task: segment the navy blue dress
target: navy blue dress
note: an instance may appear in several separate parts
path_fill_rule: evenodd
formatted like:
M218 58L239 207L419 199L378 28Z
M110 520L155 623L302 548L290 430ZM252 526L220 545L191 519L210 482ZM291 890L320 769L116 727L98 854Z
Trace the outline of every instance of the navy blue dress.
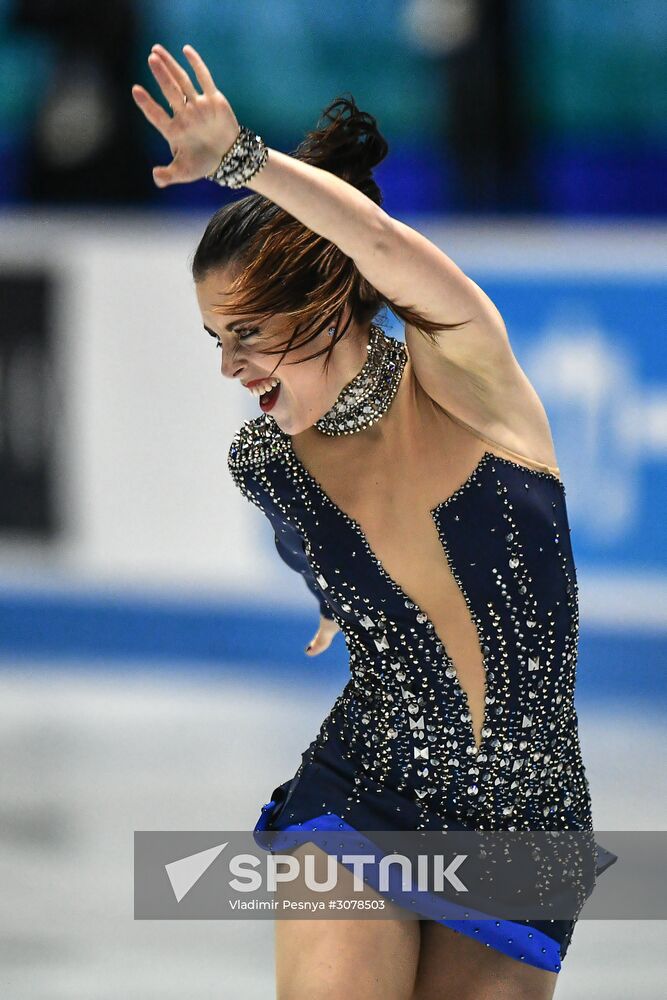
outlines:
M264 830L592 830L591 801L580 749L574 693L578 643L578 594L563 484L557 476L516 463L487 450L463 484L431 511L447 559L478 630L486 674L486 704L481 746L476 743L465 693L429 618L390 577L372 551L360 527L332 501L294 453L290 439L268 413L244 423L233 439L228 458L230 471L241 492L270 518L280 556L305 579L323 614L339 624L349 653L350 677L301 760L295 775L274 789L254 828L258 844ZM442 920L446 924L528 964L558 972L576 921Z

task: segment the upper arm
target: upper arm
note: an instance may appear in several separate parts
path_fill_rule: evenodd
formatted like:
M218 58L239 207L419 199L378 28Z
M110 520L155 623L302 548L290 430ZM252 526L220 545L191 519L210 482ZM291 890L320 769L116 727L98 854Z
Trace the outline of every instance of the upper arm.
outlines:
M442 251L419 232L383 212L369 247L354 260L360 271L388 301L413 310L434 323L461 324L458 328L438 331L436 343L419 333L416 328L406 324L406 337L415 373L425 391L437 401L451 400L451 386L465 387L466 379L481 392L485 388L490 393L501 391L503 384L512 385L518 374L518 365L512 351L504 321L499 311L489 296Z
M453 260L425 236L406 224L379 210L381 215L367 246L355 259L358 268L382 295L396 304L416 309L426 318L435 322L503 326L502 318L494 303L478 285L461 270Z
M323 592L319 586L305 554L302 540L295 528L285 521L281 526L274 524L274 539L277 551L281 558L289 567L302 575L308 588L316 599L319 605L321 616L333 620L333 615Z
M377 219L373 237L355 262L360 271L388 301L411 309L432 323L459 324L456 328L438 331L435 340L421 334L416 327L406 324L405 337L414 375L422 388L435 402L479 431L525 454L529 451L549 462L552 454L552 443L547 417L539 397L513 352L504 320L490 297L443 252L419 232L383 213Z

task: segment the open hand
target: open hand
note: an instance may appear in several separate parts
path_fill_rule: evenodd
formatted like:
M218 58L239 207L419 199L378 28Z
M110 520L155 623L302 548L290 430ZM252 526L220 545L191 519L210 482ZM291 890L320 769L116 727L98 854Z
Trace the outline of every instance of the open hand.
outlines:
M233 144L239 133L239 124L227 99L217 88L205 63L192 46L184 45L183 51L203 92L197 90L188 73L163 46L155 44L148 59L150 68L173 113L171 117L140 84L132 87L133 98L147 119L168 142L173 158L170 164L153 168L153 176L157 187L194 181L205 177L216 169L223 155Z

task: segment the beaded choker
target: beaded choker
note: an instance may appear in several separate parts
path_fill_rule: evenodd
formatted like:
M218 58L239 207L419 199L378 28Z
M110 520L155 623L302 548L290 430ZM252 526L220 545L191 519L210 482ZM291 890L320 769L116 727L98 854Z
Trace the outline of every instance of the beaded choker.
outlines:
M332 408L314 423L317 429L331 437L358 432L377 422L387 411L397 391L407 358L405 344L386 334L380 327L372 323L367 348L368 356L359 372L341 391Z

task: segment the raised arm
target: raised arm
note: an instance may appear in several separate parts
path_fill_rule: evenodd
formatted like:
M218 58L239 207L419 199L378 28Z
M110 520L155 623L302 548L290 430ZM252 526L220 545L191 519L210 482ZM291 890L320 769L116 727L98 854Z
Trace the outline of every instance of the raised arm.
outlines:
M265 166L247 184L248 188L270 199L313 231L332 242L355 262L359 270L384 297L399 304L414 305L428 318L448 324L467 320L502 330L503 323L497 310L486 294L445 254L418 232L392 217L358 189L332 173L271 148ZM148 62L174 114L172 118L137 84L132 93L145 115L169 142L174 158L170 166L154 168L154 176L158 186L192 181L206 176L216 167L223 152L230 147L239 132L239 124L225 96L217 89L203 60L190 45L183 49L203 90L199 94L186 71L163 46L155 45Z
M412 309L426 319L438 324L461 324L455 329L441 330L433 341L406 325L406 339L414 372L421 386L433 399L490 436L504 435L506 445L532 450L536 458L549 461L549 426L538 398L512 352L503 318L489 296L446 255L422 234L390 216L362 192L334 174L270 148L267 162L247 183L247 187L274 202L308 228L333 243L355 262L360 272L389 302ZM155 46L148 62L174 114L173 119L140 86L133 87L133 95L147 118L168 141L174 157L168 166L155 168L154 175L159 186L196 180L212 173L239 133L239 124L225 96L219 91L202 59L190 45L182 49L203 91L197 91L187 71L161 46Z
M362 192L334 174L270 148L267 164L248 182L248 187L273 201L313 231L334 243L353 260L361 273L388 301L411 308L435 323L462 324L459 329L439 331L435 344L410 326L406 326L406 337L416 375L425 390L437 401L451 403L461 389L461 372L468 373L476 385L487 381L490 388L502 384L503 374L508 381L516 375L517 364L510 347L506 329L501 314L486 293L443 252L419 232L389 215Z

